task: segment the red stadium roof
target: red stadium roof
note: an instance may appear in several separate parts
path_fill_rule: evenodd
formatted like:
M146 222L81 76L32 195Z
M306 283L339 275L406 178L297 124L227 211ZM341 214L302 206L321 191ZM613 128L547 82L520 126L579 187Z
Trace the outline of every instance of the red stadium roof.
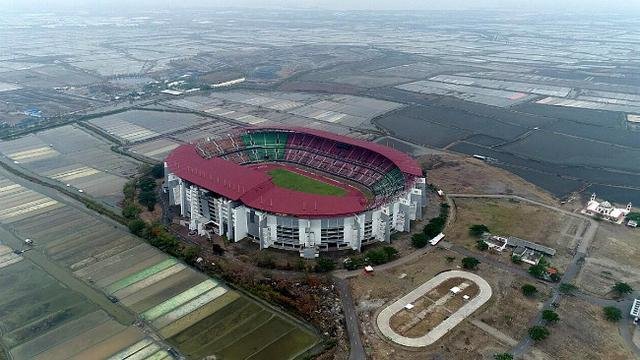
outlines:
M172 172L177 176L201 187L208 189L233 200L239 200L241 197L252 189L263 183L270 183L270 178L264 173L234 163L220 158L204 159L198 154L194 145L190 144L180 146L171 152L165 161Z
M235 201L239 200L250 207L274 213L284 214L301 217L323 217L348 215L365 211L367 207L367 202L363 195L350 194L342 197L310 194L282 188L272 183L270 177L264 172L223 159L215 157L208 159L201 157L194 144L184 144L173 150L165 160L172 173L185 180ZM361 147L378 153L388 158L405 173L415 176L420 176L422 172L416 161L404 153L381 145L334 134L319 130L303 128L268 128L270 129L299 132L317 136ZM267 130L252 128L245 131Z

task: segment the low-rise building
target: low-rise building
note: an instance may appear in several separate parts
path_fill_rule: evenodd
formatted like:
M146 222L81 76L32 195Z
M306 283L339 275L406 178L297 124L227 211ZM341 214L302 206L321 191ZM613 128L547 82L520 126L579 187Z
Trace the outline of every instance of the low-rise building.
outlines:
M626 216L631 210L632 206L631 202L627 204L626 208L618 208L614 206L608 201L598 201L595 193L593 193L588 203L586 208L581 211L583 214L588 215L594 217L598 217L611 222L619 224L623 223Z

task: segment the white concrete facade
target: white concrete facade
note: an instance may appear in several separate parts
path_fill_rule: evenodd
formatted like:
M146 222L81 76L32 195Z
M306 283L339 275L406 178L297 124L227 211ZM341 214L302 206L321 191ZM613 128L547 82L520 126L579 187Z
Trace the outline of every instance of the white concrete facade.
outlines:
M232 241L238 241L245 238L251 238L260 244L261 249L273 247L283 249L295 250L314 249L316 253L320 251L349 249L358 250L364 245L376 242L389 242L391 233L409 231L411 222L421 218L427 199L425 178L418 178L410 188L406 190L389 203L362 213L330 218L309 219L271 213L248 207L242 203L222 197L208 190L189 183L171 173L165 167L167 185L170 204L179 206L181 215L189 219L189 229L197 231L200 235L213 234L223 236Z
M622 224L625 218L630 212L632 208L632 204L630 203L627 204L626 208L618 208L613 206L610 202L606 201L599 202L596 198L595 192L591 197L585 209L581 211L583 214L595 217L600 217L608 221L618 224Z

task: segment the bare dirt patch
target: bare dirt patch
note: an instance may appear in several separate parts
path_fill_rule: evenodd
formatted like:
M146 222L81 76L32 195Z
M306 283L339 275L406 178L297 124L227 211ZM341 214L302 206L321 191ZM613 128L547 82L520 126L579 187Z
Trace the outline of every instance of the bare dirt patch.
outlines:
M578 228L577 224L584 221L545 208L518 201L502 199L479 199L454 198L455 220L452 227L448 230L447 237L449 241L464 246L470 250L492 257L499 261L506 263L511 263L511 252L506 250L501 253L494 251L488 251L482 252L476 248L477 239L469 234L469 226L476 224L485 224L493 234L504 236L514 236L553 248L557 251L555 256L546 258L552 265L563 271L571 260L571 254L577 245L571 232L572 227ZM577 225L573 227L568 225Z
M535 316L549 292L545 284L536 284L540 295L533 299L525 298L521 293L520 286L531 281L481 263L476 273L490 283L493 293L492 298L472 315L457 326L434 344L418 351L407 349L383 340L376 331L375 317L378 311L423 283L442 271L458 268L462 257L456 253L435 247L432 251L411 262L389 270L378 271L372 276L359 276L350 280L354 300L358 307L364 344L371 359L429 359L438 356L449 359L468 359L491 358L497 352L509 351L509 347L469 322L473 319L483 321L511 337L518 339L525 335L529 323ZM420 336L425 334L425 329L417 328L421 332Z
M626 282L636 289L640 288L640 230L602 222L599 226L598 230L589 250L589 255L586 259L577 280L577 285L588 292L601 296L608 295L613 285L618 281Z
M489 165L482 161L468 157L446 153L448 154L426 155L418 159L428 171L428 180L448 193L504 194L515 194L550 204L558 203L551 194L540 188L509 172Z
M613 360L633 359L634 355L627 350L615 324L605 320L602 315L602 308L582 301L572 297L562 297L557 310L560 320L557 324L549 326L551 334L547 339L535 345L536 348L548 354L553 354L553 359L574 359L578 358L588 360L604 359Z

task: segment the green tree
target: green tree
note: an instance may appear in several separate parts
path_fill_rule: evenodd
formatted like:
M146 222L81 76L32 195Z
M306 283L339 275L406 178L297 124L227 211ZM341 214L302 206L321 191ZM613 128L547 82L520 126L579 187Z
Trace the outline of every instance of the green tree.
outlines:
M541 264L536 264L538 265L532 265L528 270L531 275L537 278L538 278L542 279L546 273L546 268L545 266Z
M371 250L366 253L366 257L371 264L374 265L378 265L383 264L387 262L387 256L384 250L380 249L376 249L378 250Z
M538 291L536 287L534 285L528 284L524 284L521 288L523 295L527 296L528 297L532 297L536 295Z
M476 248L482 251L486 251L489 247L489 246L486 242L482 240L478 240L476 243Z
M150 175L157 179L163 178L164 174L164 167L162 163L159 163L152 166L149 172Z
M535 341L541 341L548 337L550 334L549 330L546 327L542 326L534 326L530 328L529 327L528 333L531 339Z
M516 255L512 255L511 260L514 264L521 264L523 262L521 257Z
M612 306L608 306L603 308L603 312L605 317L608 321L615 322L619 321L622 317L622 312L617 308Z
M143 191L151 191L155 189L156 184L154 179L150 177L146 176L141 178L138 181L138 187Z
M637 222L640 222L640 212L630 212L626 217L627 220L633 220Z
M513 360L514 358L512 354L508 353L500 353L494 355L494 360Z
M472 270L476 268L480 263L481 262L477 259L473 257L466 257L461 260L461 261L463 268Z
M137 218L141 211L140 207L132 203L128 202L124 205L124 206L122 210L122 215L127 219L133 219Z
M336 265L334 261L331 259L322 257L317 260L315 268L316 273L317 272L324 273L329 272L335 269Z
M391 246L385 246L381 249L385 252L387 258L387 262L392 260L397 256L398 252L399 251L395 248Z
M155 192L151 191L142 191L139 195L139 200L140 204L146 206L149 211L153 211L157 201L157 198Z
M486 225L482 224L474 224L469 227L469 235L473 236L474 237L481 237L484 233L488 233L489 229Z
M417 248L421 248L425 247L428 243L429 241L425 233L417 233L412 236L411 241L413 247Z
M186 262L190 264L194 264L196 259L199 257L200 253L201 250L199 246L194 245L190 245L185 247L182 251L182 259Z
M555 311L549 309L545 309L542 313L542 318L549 323L554 323L556 322L560 319L558 315Z
M143 236L143 231L146 227L146 226L145 222L139 219L136 219L129 222L128 225L130 232L138 236Z
M354 270L360 268L364 266L364 259L361 257L355 256L346 259L343 264L345 269L350 270Z
M613 287L613 291L619 296L623 296L623 295L632 293L633 291L632 287L626 283L622 282L616 282Z
M134 199L135 195L135 188L136 188L134 179L126 182L123 188L123 192L125 199L132 200Z

